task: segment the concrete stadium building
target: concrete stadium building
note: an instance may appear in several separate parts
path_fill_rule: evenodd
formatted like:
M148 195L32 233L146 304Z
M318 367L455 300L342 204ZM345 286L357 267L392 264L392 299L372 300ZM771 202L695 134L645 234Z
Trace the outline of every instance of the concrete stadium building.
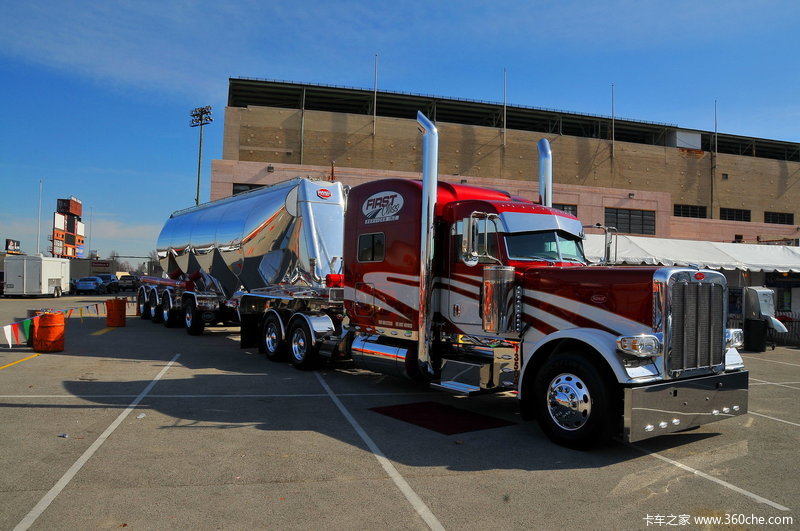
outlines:
M800 199L800 144L687 129L672 125L478 101L371 90L238 78L229 80L228 106L225 111L223 159L212 161L211 200L300 175L327 179L331 177L352 185L372 179L390 177L419 178L421 171L421 139L414 116L420 109L436 123L440 133L440 176L443 180L495 187L528 198L538 197L538 139L548 138L553 150L554 204L577 215L586 224L599 223L617 227L621 233L694 240L796 243L800 235L800 220L796 216Z

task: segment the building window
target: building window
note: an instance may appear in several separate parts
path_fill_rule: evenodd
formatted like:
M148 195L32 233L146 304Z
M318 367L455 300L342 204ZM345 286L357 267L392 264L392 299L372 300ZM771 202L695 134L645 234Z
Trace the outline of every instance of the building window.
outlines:
M777 224L794 225L794 217L793 213L768 212L764 212L764 222L767 223Z
M232 194L235 195L245 192L263 187L265 185L257 184L233 183Z
M751 222L751 211L749 210L742 209L724 208L720 208L720 220L742 221Z
M576 217L577 217L577 205L571 204L553 204L553 208L566 212Z
M379 262L384 260L385 252L385 237L383 233L372 233L370 234L364 234L359 236L358 245L358 262Z
M630 209L605 208L605 226L614 227L621 233L655 235L655 211Z
M707 213L706 206L692 205L686 205L674 204L674 216L679 217L702 218L707 218Z

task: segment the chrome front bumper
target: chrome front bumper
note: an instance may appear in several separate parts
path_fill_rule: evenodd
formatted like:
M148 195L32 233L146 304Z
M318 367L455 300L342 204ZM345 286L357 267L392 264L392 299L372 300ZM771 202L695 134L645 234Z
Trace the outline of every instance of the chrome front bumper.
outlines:
M675 432L747 413L748 401L748 371L739 372L675 381L625 389L624 402L624 425L623 438L625 442L635 442L667 433Z

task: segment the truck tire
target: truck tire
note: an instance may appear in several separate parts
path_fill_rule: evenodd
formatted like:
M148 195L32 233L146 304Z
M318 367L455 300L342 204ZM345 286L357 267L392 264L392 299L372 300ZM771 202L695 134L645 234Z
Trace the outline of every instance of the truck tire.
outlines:
M288 341L289 358L294 367L300 370L310 370L315 369L319 362L318 347L315 343L310 330L306 322L303 319L299 318L293 321L289 328Z
M194 300L188 299L184 306L184 323L186 331L190 335L200 335L203 333L204 325L199 311L197 311Z
M263 320L260 327L259 342L259 350L264 353L269 360L277 362L286 360L287 355L287 347L285 339L283 336L281 325L276 315L272 314L267 314Z
M157 297L154 291L150 297L148 306L149 306L151 318L151 322L155 324L161 324L163 321L163 309L162 304L156 302Z
M145 297L144 292L140 290L137 294L137 306L140 314L140 318L144 320L150 319L150 312L148 303Z
M162 302L162 318L164 325L168 328L173 328L178 326L178 316L176 311L173 307L172 301L170 297L165 297Z
M542 430L552 441L567 447L584 450L604 444L612 435L619 419L614 413L616 406L612 401L613 392L600 371L589 359L574 353L558 353L547 360L536 375L532 395L523 399L534 400L534 407L538 421Z

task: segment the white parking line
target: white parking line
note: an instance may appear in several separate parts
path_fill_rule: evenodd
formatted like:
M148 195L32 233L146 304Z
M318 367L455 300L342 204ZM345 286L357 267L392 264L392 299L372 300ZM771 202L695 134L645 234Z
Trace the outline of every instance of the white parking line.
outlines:
M316 377L331 399L371 451L383 468L416 511L432 530L444 530L444 528L427 506L400 474L397 470L351 414L319 374L315 372Z
M791 385L786 384L796 383L798 382L789 382L783 383L771 382L754 378L751 375L750 380L757 382L755 385L761 384L766 385L773 385L787 388L791 389L800 390L800 387L795 387Z
M23 519L14 529L14 531L27 530L49 506L105 441L135 408L181 355L177 353L172 359L147 386L81 456Z
M751 411L748 411L749 414L758 416L762 417L779 422L780 422L795 426L800 427L800 424L785 420L770 416Z
M774 360L772 360L761 358L750 356L744 356L743 354L742 358L761 361L774 363L792 366L799 367L800 367L800 364L791 363Z
M776 509L783 511L790 511L789 508L741 488L715 477L693 468L659 454L645 449L633 444L628 445L644 454L651 456L705 479L715 483L752 499L759 503L766 504Z

